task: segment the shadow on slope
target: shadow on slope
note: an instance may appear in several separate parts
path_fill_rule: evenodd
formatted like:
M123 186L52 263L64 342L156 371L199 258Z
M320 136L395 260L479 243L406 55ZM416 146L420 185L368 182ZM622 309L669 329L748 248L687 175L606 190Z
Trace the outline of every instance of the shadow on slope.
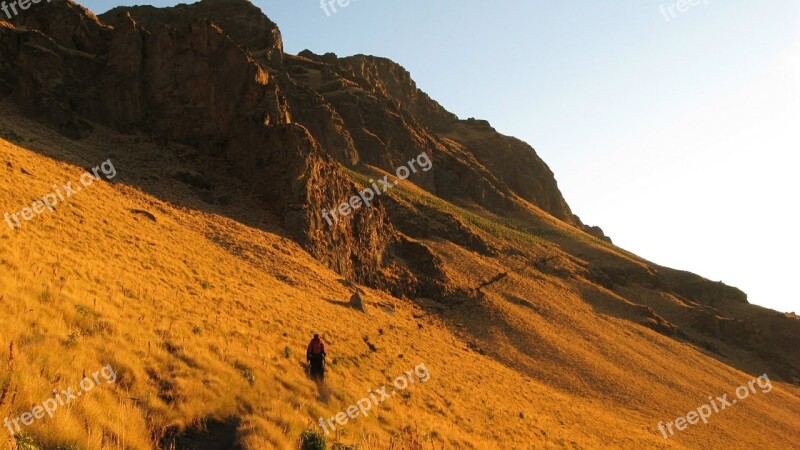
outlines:
M159 441L159 450L234 450L241 449L237 435L241 420L234 417L221 420L210 418L201 420L197 425L185 430L174 428L168 429L165 434Z

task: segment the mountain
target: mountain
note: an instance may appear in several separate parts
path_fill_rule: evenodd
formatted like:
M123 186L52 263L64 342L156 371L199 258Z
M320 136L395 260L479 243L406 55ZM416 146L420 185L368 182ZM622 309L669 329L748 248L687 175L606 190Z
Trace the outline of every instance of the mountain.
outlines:
M0 209L14 214L96 168L96 182L30 220L7 219L0 238L1 329L0 417L17 417L101 367L114 367L117 380L7 439L11 448L293 448L304 429L322 430L318 419L332 417L410 369L425 367L430 376L341 429L328 440L371 448L721 448L785 448L800 437L800 323L797 316L750 305L741 290L650 262L615 246L600 228L584 225L567 204L549 167L526 142L498 133L486 120L459 118L420 90L404 67L383 57L285 52L279 27L247 0L203 0L192 5L118 7L98 16L71 1L39 3L0 26L0 153L5 171L0 187ZM657 426L682 415L764 374L772 384L728 411L665 440ZM319 388L303 374L305 344L315 331L324 335L331 357L327 387ZM357 309L347 302L355 293L365 304Z

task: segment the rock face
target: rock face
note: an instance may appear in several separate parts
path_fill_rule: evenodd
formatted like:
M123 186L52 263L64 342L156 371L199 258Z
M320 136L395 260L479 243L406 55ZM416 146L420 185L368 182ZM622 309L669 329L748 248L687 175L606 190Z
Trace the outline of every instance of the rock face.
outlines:
M286 63L294 81L318 93L342 119L353 139L359 160L391 172L406 160L424 152L430 152L435 160L436 173L417 181L421 186L446 199L455 201L466 199L502 214L514 209L516 198L529 202L567 223L579 225L559 190L553 174L531 147L519 140L501 135L484 121L469 120L461 121L419 89L404 68L388 59L361 55L339 58L332 54L317 55L305 50L296 57L287 58Z
M433 100L425 93L418 89L409 72L398 64L388 59L379 57L360 55L338 59L328 54L327 61L340 67L359 80L363 80L370 89L380 94L394 103L397 108L405 110L430 129L437 133L448 129L459 120L455 115L445 110L440 104ZM300 54L307 57L315 58L311 52L306 51Z
M261 12L261 10L247 0L205 0L191 5L182 4L169 8L157 8L149 6L117 7L102 15L102 20L108 24L115 25L126 16L130 16L146 30L156 30L162 26L179 27L190 21L207 20L217 25L235 41L248 50L255 56L277 67L281 67L283 48L282 38L277 25Z
M59 2L41 2L35 6L36 14L18 14L12 20L13 24L20 28L24 28L39 31L60 46L72 50L93 54L101 50L102 44L102 32L109 29L94 14L80 5L70 1L63 1Z
M103 16L109 26L81 7L69 2L53 3L46 12L21 18L38 22L0 28L0 91L9 95L33 116L42 118L75 139L91 130L88 120L124 131L137 130L192 146L206 152L227 157L243 179L306 248L343 275L374 285L380 284L375 268L380 266L390 243L397 239L380 203L327 230L319 211L348 201L356 187L339 173L339 167L303 125L292 122L289 105L268 63L280 66L280 58L270 57L283 50L277 27L249 3L206 0L198 4L165 9L142 7L127 11L118 8ZM206 18L218 17L234 30L231 36ZM261 51L261 62L242 45ZM242 43L235 41L236 33L241 33Z
M284 54L280 30L256 7L245 0L203 0L198 3L167 8L144 6L115 8L99 17L70 1L41 4L36 14L18 15L13 24L0 27L0 93L10 95L29 115L44 120L76 140L90 133L94 122L125 132L136 131L226 157L264 203L282 219L287 229L315 256L346 277L403 294L445 295L437 268L429 248L397 233L380 200L329 226L320 213L347 201L358 189L339 169L367 164L390 173L425 152L434 163L430 171L419 172L412 182L454 203L476 204L502 215L531 204L570 224L580 226L558 190L553 174L529 146L513 138L502 136L482 121L460 120L418 89L407 70L387 59L360 55L346 58L304 52L297 56ZM494 251L454 219L441 214L439 236L449 236L484 253ZM431 229L411 226L406 228L426 237ZM403 255L421 259L420 264L406 261Z

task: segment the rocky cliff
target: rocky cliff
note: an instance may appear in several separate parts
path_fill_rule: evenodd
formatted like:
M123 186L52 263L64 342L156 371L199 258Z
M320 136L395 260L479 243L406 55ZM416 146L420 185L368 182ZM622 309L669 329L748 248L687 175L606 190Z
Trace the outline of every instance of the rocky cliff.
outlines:
M337 173L336 162L348 167L369 165L389 172L424 152L434 160L434 169L411 179L419 186L450 201L479 205L502 215L534 205L570 224L579 225L559 191L552 173L527 144L501 135L481 121L461 121L419 90L405 69L387 59L363 56L344 58L303 52L300 56L284 55L279 28L247 0L204 0L198 3L171 8L117 7L98 18L78 5L67 1L44 6L37 13L20 16L13 25L3 27L3 61L0 70L1 89L22 105L33 116L44 119L75 139L91 132L92 122L126 131L138 130L163 139L201 148L209 154L224 154L296 236L309 250L347 276L363 274L356 279L380 285L374 275L388 265L391 243L402 246L404 241L388 226L379 204L376 210L362 210L336 226L333 234L324 229L320 211L346 201L355 191L355 186ZM362 245L343 245L377 234ZM289 182L301 177L304 183Z

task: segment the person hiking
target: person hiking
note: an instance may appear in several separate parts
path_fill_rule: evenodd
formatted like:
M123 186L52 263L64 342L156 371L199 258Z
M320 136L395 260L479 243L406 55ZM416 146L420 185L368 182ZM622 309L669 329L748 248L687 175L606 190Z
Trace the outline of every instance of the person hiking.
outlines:
M312 379L324 382L326 353L324 343L318 334L315 334L313 338L308 345L306 354L309 365L309 374Z

